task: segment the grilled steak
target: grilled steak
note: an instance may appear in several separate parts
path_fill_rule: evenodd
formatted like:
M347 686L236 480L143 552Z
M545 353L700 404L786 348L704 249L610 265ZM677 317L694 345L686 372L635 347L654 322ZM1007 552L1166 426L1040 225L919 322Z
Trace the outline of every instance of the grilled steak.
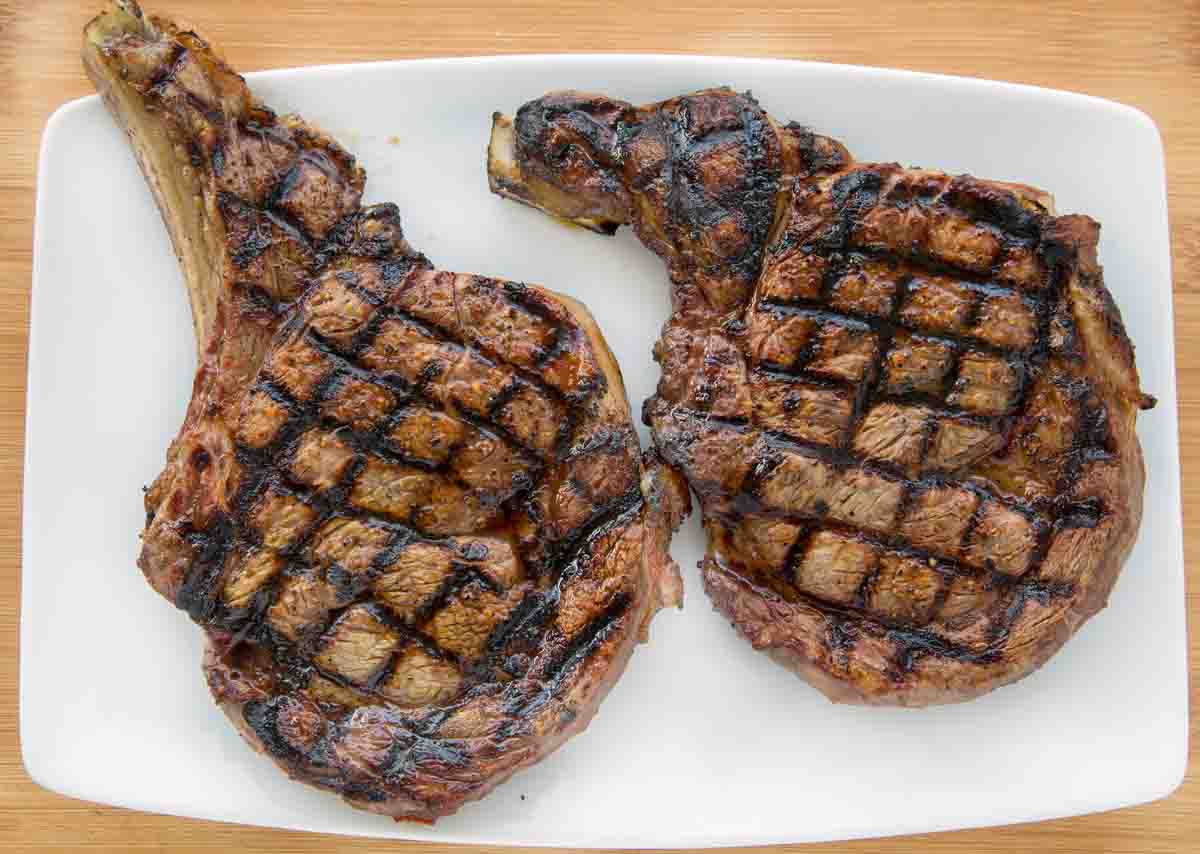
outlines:
M680 601L678 571L666 553L671 528L687 510L686 486L651 461L644 468L619 372L590 314L575 301L536 287L435 270L405 242L394 205L361 206L364 173L335 142L297 117L278 117L251 96L243 81L199 37L124 1L97 18L85 30L84 61L111 111L127 130L181 260L192 302L199 362L190 406L162 473L148 491L140 566L153 588L192 617L208 634L204 666L212 695L248 740L294 778L340 793L357 808L428 821L477 798L585 727L660 607Z
M661 456L683 473L702 503L709 547L701 571L711 600L752 644L792 668L835 701L919 705L970 699L1027 674L1047 660L1105 602L1135 538L1141 514L1144 468L1135 429L1136 412L1154 402L1140 391L1132 347L1097 263L1098 224L1085 216L1055 216L1050 195L1033 188L854 160L840 142L771 119L750 96L719 88L639 107L601 96L561 91L524 105L513 119L495 115L488 170L493 191L605 233L629 223L644 243L668 263L674 309L654 350L662 380L643 410Z

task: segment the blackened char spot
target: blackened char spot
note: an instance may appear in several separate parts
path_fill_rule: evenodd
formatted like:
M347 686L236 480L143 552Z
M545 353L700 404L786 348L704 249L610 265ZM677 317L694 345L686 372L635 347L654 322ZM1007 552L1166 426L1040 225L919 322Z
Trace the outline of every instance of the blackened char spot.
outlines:
M247 237L235 246L231 246L231 260L236 267L243 268L248 266L272 245L272 240L268 230L262 226L248 229ZM217 194L217 203L223 218L227 220L237 220L256 221L258 212L231 193L222 191Z
M186 146L189 160L192 167L198 169L202 167L204 162L203 154L200 147L195 140L189 139Z
M555 587L545 592L527 595L510 614L492 633L488 641L485 658L489 665L504 656L506 663L513 658L524 660L514 662L514 666L527 666L532 655L536 654L540 633L556 612L559 590Z
M830 615L827 622L828 632L828 642L831 649L835 654L844 655L854 646L857 635L853 624L835 615Z
M177 607L187 612L192 619L202 622L210 618L216 607L214 586L219 578L234 541L235 527L231 518L223 513L218 513L206 529L188 531L183 538L195 549L195 557L174 602Z
M386 791L373 787L368 784L352 783L346 783L339 788L339 792L348 800L369 803L381 803L388 800L389 796Z
M1101 448L1110 453L1115 452L1115 444L1112 434L1107 407L1099 396L1093 393L1084 400L1081 408L1079 428L1075 440L1075 446L1080 449Z
M1044 212L1037 212L1027 209L1012 191L995 187L983 182L964 177L958 177L952 180L942 199L947 203L953 205L974 217L996 226L1012 235L1029 238L1040 237L1040 226L1045 216Z
M766 115L748 91L740 98L741 114L744 131L746 170L745 188L740 199L750 232L754 257L758 259L775 220L775 203L780 175L779 165L770 156L768 138L774 139L774 132L770 127Z
M871 199L875 198L882 185L882 176L877 172L867 169L857 169L837 180L831 190L831 195L836 205L840 208L849 204L854 200L861 197Z
M473 567L463 564L453 563L451 571L444 580L439 588L418 610L414 620L418 625L439 611L454 597L461 591L470 588L486 590L497 594L501 592L496 583L488 576Z
M243 706L241 712L244 720L255 733L260 741L274 757L287 759L298 757L298 753L280 734L277 727L279 707L286 698L277 696L263 701L251 701Z
M147 89L161 95L161 89L164 83L170 82L178 71L182 60L188 56L186 48L177 41L172 44L170 54L164 60L147 83Z
M1104 508L1100 500L1096 498L1090 498L1083 501L1071 503L1059 509L1058 524L1060 528L1093 528L1100 522L1104 515Z
M244 282L235 282L233 286L234 291L243 297L242 311L253 314L277 315L287 306L257 284L252 284Z
M306 166L311 166L320 172L332 181L338 183L342 180L337 167L330 159L325 151L310 148L303 151L290 169L278 183L268 202L268 206L275 206L283 198L293 191L304 175Z
M909 673L921 657L930 655L951 660L976 664L984 664L991 663L999 659L1000 653L992 647L980 652L958 645L932 632L910 629L890 628L886 634L898 646L897 666L901 674Z
M1046 239L1039 244L1038 253L1048 267L1058 267L1070 264L1074 259L1075 251L1074 247L1061 241Z
M594 512L589 519L564 539L551 545L547 550L549 556L540 565L531 568L545 572L549 567L558 568L580 558L596 539L614 528L630 515L641 507L642 497L640 485L636 485L626 493L609 501Z
M429 362L422 370L418 377L417 386L423 389L427 387L437 379L445 369L446 365L443 361L435 359Z
M1013 627L1031 600L1043 605L1048 604L1052 599L1068 598L1074 595L1075 589L1073 584L1058 582L1046 582L1032 579L1019 584L1013 588L1011 597L1003 613L992 626L989 635L989 651L998 660L1002 655Z
M579 665L588 660L607 639L628 610L633 599L623 591L616 594L606 610L590 622L575 636L571 639L558 658L543 675L543 690L523 709L526 714L534 713L543 702L556 694L566 679Z
M879 193L883 183L883 175L871 169L860 168L849 173L836 181L831 191L831 196L839 212L832 222L818 235L817 242L823 250L834 251L845 248L860 217L878 203Z
M465 767L469 761L468 757L461 747L452 740L429 738L405 729L398 729L395 734L395 740L391 755L382 773L385 780L395 780L409 774L418 766L439 765L452 768Z
M569 640L559 655L549 664L539 680L540 689L531 695L513 698L509 703L505 711L514 718L509 725L510 730L524 725L560 692L572 673L592 657L601 646L606 642L627 612L632 601L628 594L621 592L615 596L606 610L588 623L579 633Z
M823 146L817 144L817 136L808 128L796 122L792 122L785 126L798 140L801 159L804 165L805 171L812 173L819 173L836 170L845 165L845 159L841 147L831 145Z
M411 260L404 258L398 259L390 259L382 264L380 270L382 280L386 285L393 286L398 285L412 268L414 265Z
M615 120L624 105L601 98L553 95L526 103L518 110L514 120L514 128L517 150L524 155L544 153L547 160L563 156L562 147L553 147L548 144L553 126L569 128L587 147L587 154L600 164L611 166L616 164L619 158Z
M203 448L195 448L192 454L191 461L193 466L197 472L204 472L211 462L211 456L207 450Z

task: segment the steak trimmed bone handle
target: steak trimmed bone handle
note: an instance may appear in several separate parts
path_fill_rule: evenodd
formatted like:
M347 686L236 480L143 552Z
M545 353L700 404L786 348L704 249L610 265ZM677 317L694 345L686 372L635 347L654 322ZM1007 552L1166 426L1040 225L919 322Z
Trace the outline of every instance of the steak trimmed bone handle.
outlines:
M626 223L668 265L674 308L653 351L662 371L656 394L643 407L660 456L683 473L702 505L709 546L701 568L707 593L746 638L837 701L917 706L970 699L1034 671L1104 604L1138 532L1145 474L1134 420L1153 400L1141 392L1130 342L1097 262L1098 224L1084 216L1054 216L1050 195L1030 187L855 160L839 142L768 116L751 96L715 88L643 106L576 91L554 92L522 106L513 118L495 113L487 166L493 191L606 234Z
M428 821L475 800L585 727L660 607L680 601L679 573L666 552L670 534L688 508L687 489L652 457L643 465L619 371L591 315L578 302L535 286L435 270L405 242L395 205L361 206L365 175L348 152L297 116L276 117L197 34L122 1L85 29L83 61L114 116L126 131L179 255L192 306L199 360L190 406L162 473L148 491L140 566L153 587L206 631L205 673L214 698L250 743L295 779L338 793L356 808Z

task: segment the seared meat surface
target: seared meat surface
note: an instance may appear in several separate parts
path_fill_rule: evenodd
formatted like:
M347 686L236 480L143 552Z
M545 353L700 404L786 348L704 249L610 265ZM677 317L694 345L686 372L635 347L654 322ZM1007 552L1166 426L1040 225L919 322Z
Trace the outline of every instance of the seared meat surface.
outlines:
M357 808L428 821L478 797L585 727L660 607L680 601L679 573L666 552L671 529L687 511L686 487L652 459L643 464L619 372L590 314L576 302L537 287L436 270L406 243L394 205L361 206L365 175L346 151L300 118L275 116L198 36L122 1L85 29L84 62L114 115L126 129L181 259L192 303L199 361L191 403L162 473L147 493L141 567L151 586L202 626L209 640L204 665L213 696L251 744L297 779L337 792Z
M1049 195L1029 187L854 160L839 142L772 119L750 96L716 88L641 107L577 91L552 93L521 107L514 118L495 114L488 161L492 190L604 233L627 223L668 264L674 307L654 351L663 375L643 412L662 458L682 472L702 503L709 548L701 568L707 592L745 637L838 701L918 705L971 699L1040 667L1104 603L1137 534L1145 473L1135 429L1136 413L1154 403L1139 388L1132 348L1097 262L1098 223L1084 216L1055 216Z

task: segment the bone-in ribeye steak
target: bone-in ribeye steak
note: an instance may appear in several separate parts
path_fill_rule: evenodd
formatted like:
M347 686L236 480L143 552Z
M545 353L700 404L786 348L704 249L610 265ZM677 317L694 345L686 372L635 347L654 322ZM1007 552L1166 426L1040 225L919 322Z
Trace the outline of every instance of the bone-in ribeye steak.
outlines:
M198 36L121 1L85 29L84 62L115 117L127 131L180 257L193 307L199 366L185 422L169 450L166 468L148 491L140 566L152 586L205 629L208 641L204 664L211 693L246 738L295 778L339 793L357 808L429 820L480 796L585 727L659 607L679 603L680 579L666 552L671 530L687 509L686 487L650 460L644 469L618 370L591 316L575 301L532 286L436 271L405 242L394 205L361 206L364 173L338 144L297 117L276 117Z
M1140 391L1132 348L1097 262L1098 223L1084 216L1055 216L1049 194L1026 186L855 161L841 144L796 125L779 125L749 96L718 88L639 107L598 95L554 92L494 121L488 165L492 190L605 233L630 223L644 243L668 263L674 307L655 349L662 381L643 409L661 457L682 472L701 500L709 548L701 567L706 591L745 637L838 701L916 705L969 699L1029 673L1051 656L1104 603L1133 544L1141 516L1144 470L1135 428L1136 413L1154 402Z

